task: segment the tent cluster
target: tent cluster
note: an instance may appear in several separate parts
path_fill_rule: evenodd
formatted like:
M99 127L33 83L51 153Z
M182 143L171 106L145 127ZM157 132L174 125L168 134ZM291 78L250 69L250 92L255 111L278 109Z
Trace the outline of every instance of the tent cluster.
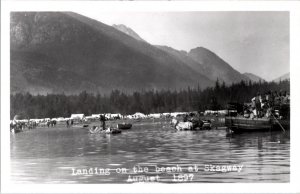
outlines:
M10 121L10 131L13 132L18 132L22 131L26 129L31 129L37 127L37 126L42 127L52 127L56 126L57 123L62 123L67 125L67 127L71 126L75 123L82 123L92 121L96 121L100 119L101 115L105 117L105 120L128 119L139 119L158 118L156 119L163 118L168 118L172 116L175 117L179 115L183 115L188 113L183 112L165 113L158 113L148 114L148 115L138 112L131 115L123 115L119 113L112 114L112 113L93 114L89 116L85 116L83 113L79 114L71 114L71 116L67 118L62 117L52 118L30 119L25 118L20 115L16 115L13 120Z
M116 114L109 113L93 114L89 116L85 116L83 113L79 114L73 114L68 118L61 117L53 118L31 119L25 119L18 115L15 116L13 120L11 120L10 127L11 132L19 132L25 129L31 129L37 127L37 126L42 127L53 127L57 124L63 124L69 127L75 124L86 124L90 122L99 121L102 116L105 120L128 119L132 120L149 119L165 119L174 118L179 121L188 122L193 122L193 128L199 124L197 117L205 115L224 114L226 113L222 110L223 111L213 111L207 110L207 111L200 113L196 111L190 112L182 112L160 113L142 114L144 113L139 112L129 115L123 115L119 113L114 113ZM202 120L200 123L202 127Z

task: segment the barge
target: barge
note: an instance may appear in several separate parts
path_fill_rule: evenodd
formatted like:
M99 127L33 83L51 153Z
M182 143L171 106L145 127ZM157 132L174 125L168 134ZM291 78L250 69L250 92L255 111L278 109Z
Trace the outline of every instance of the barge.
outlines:
M267 118L248 118L236 116L236 117L231 116L227 116L226 118L225 116L225 126L229 129L235 133L252 132L276 131L280 130L285 131L290 129L290 120L288 119Z

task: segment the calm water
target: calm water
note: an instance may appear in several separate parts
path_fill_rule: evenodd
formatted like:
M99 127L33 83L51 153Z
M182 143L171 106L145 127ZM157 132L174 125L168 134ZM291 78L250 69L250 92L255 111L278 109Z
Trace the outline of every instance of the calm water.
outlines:
M290 182L290 141L289 134L275 133L257 133L237 135L226 137L226 131L221 129L215 129L208 131L176 131L169 126L167 122L161 121L141 121L134 124L132 129L116 135L94 134L89 134L87 129L75 127L71 128L62 127L48 128L39 128L19 134L11 135L11 180L17 183L130 183L135 177L150 178L156 182L158 174L159 182L178 183L178 177L189 182L215 182L219 183L228 182ZM243 165L240 172L232 171L223 172L217 171L207 171L235 165L239 166ZM174 171L165 172L157 171L169 167ZM134 172L133 167L139 165L139 172ZM90 172L86 174L79 174L85 170Z

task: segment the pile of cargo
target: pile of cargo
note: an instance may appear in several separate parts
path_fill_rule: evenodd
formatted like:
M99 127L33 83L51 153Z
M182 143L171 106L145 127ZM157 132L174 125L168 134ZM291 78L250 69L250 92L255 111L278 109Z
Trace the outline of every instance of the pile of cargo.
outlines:
M288 92L279 92L275 91L275 92L270 91L264 94L257 93L257 95L251 99L251 103L245 103L244 106L244 113L243 113L245 118L269 118L272 116L274 116L278 118L289 118L289 112L290 96Z

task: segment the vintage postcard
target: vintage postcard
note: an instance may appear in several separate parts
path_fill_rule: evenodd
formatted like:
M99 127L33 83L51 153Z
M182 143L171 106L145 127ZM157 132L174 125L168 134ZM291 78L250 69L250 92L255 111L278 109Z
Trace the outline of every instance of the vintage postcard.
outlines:
M297 191L296 183L299 176L298 162L299 150L297 123L298 76L299 48L299 15L296 10L300 3L292 2L144 2L56 1L4 1L1 11L1 185L4 192L39 192L142 193L263 192L292 193Z

